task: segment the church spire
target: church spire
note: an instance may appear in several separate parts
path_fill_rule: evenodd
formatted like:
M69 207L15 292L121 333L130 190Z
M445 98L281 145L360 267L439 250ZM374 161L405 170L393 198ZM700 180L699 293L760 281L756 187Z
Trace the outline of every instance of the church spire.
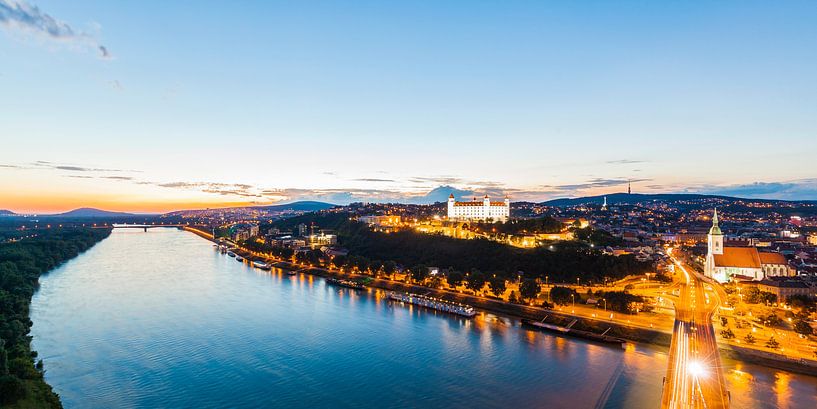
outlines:
M719 227L719 221L717 211L715 207L714 212L712 219L712 226L709 232L710 235L722 235L721 229Z

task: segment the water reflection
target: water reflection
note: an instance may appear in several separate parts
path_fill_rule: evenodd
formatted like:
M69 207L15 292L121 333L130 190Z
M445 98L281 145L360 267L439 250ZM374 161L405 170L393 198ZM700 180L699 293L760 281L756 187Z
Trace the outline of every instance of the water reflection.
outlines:
M653 408L660 402L661 386L667 359L662 349L631 345L625 350L523 329L517 321L481 312L472 320L387 300L382 290L359 291L328 285L320 278L303 274L291 276L279 269L262 271L211 250L209 243L195 236L172 229L149 229L149 233L117 231L96 247L44 278L32 305L34 345L46 362L47 378L63 398L66 407L266 407L339 408L369 406L403 408L539 407L558 408L608 407ZM729 362L728 380L736 407L817 407L817 383L815 379Z

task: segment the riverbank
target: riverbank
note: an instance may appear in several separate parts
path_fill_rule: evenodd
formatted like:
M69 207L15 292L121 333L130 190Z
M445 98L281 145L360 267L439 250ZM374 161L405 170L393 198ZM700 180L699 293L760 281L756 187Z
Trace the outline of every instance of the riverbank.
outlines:
M34 237L11 243L0 243L0 287L3 310L0 314L0 330L3 337L0 341L0 405L9 408L62 408L59 397L49 384L45 382L43 364L41 360L35 364L38 354L31 349L31 338L30 333L32 322L29 316L31 300L39 285L39 277L92 247L110 234L111 229L73 228L44 230Z
M537 307L510 303L498 300L441 289L437 289L386 279L317 267L305 267L291 262L256 254L244 249L240 249L235 252L246 258L262 258L276 267L292 271L297 271L326 278L355 279L369 278L368 286L385 290L423 294L453 302L467 304L484 311L518 319L525 319L539 321L561 326L565 326L576 320L571 328L598 334L605 333L610 336L624 339L628 341L664 347L669 347L672 337L671 333L629 324L610 322ZM817 363L809 360L793 360L781 354L749 348L720 344L719 348L723 356L740 361L817 377ZM212 241L212 236L201 230L190 228L183 228L199 236Z

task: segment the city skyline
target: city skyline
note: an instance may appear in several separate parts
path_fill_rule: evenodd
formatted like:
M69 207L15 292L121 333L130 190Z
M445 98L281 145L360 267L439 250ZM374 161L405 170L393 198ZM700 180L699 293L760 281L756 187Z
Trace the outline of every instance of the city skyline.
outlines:
M317 200L340 204L356 201L418 201L439 187L533 201L627 191L628 181L637 193L711 193L753 198L817 200L817 165L811 160L817 146L817 85L813 80L817 55L811 43L817 7L804 1L783 9L770 4L543 4L515 3L313 4L258 3L230 8L207 2L194 9L156 2L118 5L85 1L73 2L0 0L0 104L0 191L4 192L0 209L24 212L57 212L82 207L141 212Z

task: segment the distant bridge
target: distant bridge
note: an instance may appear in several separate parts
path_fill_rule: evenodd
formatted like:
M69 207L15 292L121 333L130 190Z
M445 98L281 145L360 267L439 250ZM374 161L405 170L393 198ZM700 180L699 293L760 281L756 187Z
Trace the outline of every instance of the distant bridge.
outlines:
M186 227L186 224L112 224L113 228L131 228L142 229L146 232L148 228L174 227Z

